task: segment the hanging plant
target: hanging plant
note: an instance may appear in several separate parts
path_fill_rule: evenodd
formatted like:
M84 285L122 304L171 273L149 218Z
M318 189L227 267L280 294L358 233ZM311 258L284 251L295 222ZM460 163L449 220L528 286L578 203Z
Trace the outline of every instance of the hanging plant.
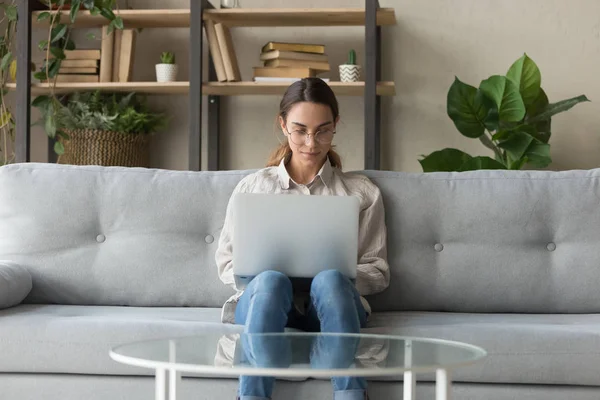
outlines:
M42 12L37 17L37 21L48 21L49 25L47 39L41 40L38 44L39 50L47 52L40 70L33 77L49 84L50 95L38 96L33 102L33 106L39 108L42 115L36 124L43 126L47 135L55 141L54 150L59 156L64 152L64 148L58 137L68 138L60 121L59 117L63 108L63 98L56 95L57 78L63 61L66 57L65 50L75 50L75 43L71 38L72 28L81 10L87 10L93 15L100 15L107 19L109 36L115 29L124 29L123 19L118 15L117 0L46 0L42 2L48 6L48 11ZM62 21L64 15L63 11L68 11L69 22Z
M4 27L4 31L0 39L0 156L0 166L14 162L14 157L15 121L6 97L8 93L7 84L8 83L16 80L16 63L14 51L14 40L16 32L17 16L17 11L16 0L11 0L13 1L0 3L0 26Z

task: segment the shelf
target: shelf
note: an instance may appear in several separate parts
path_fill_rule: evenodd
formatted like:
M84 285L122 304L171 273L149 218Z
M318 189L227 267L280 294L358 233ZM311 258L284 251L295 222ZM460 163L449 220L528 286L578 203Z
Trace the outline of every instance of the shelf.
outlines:
M148 94L185 94L189 93L189 82L172 82L168 83L146 82L128 82L124 83L118 82L111 82L107 83L58 83L54 91L58 94L62 94L83 91L89 91L100 90L110 92L132 92ZM31 93L34 95L48 94L50 92L48 83L39 83L31 85ZM8 90L16 90L16 84L7 84Z
M204 11L203 19L223 23L229 26L263 27L288 26L365 26L365 8L312 8L290 9L282 8L248 9L240 8L238 9L209 9ZM377 11L377 25L396 25L395 12L394 8L382 8Z
M162 9L157 10L119 10L117 14L123 18L125 28L185 28L190 26L190 13L189 9ZM101 27L107 24L107 19L100 15L94 16L88 11L80 11L73 27L86 28ZM48 26L49 19L39 22L37 21L37 17L41 12L33 12L33 27L37 27ZM70 22L69 11L61 11L61 21L66 21Z
M189 94L189 82L174 82L168 83L146 82L135 82L117 83L62 83L57 85L55 90L57 94L62 94L75 92L100 90L110 92L134 92L146 94ZM208 82L203 84L203 95L282 95L290 83L222 82ZM345 83L341 82L328 82L338 96L362 96L364 92L364 82ZM380 82L377 87L377 93L382 96L395 96L395 87L394 82ZM49 84L32 84L32 95L49 94ZM8 90L16 90L16 84L7 84Z
M365 26L365 10L361 8L321 8L283 9L274 8L256 9L241 9L208 9L204 11L203 19L224 23L229 26L263 27L288 26ZM190 9L160 9L158 10L121 10L117 13L123 18L125 28L186 28L190 26ZM88 11L80 11L74 26L81 28L88 28L101 27L107 24L107 20L100 15L94 16ZM396 24L395 10L391 8L380 8L377 13L377 25L392 25ZM48 26L49 19L38 22L37 17L41 12L33 12L33 27L39 27ZM61 11L61 21L70 21L69 11Z
M203 94L218 95L283 95L290 83L238 82L209 82L204 84L203 89ZM342 96L360 96L364 94L364 82L354 82L350 83L340 82L327 82L336 94ZM394 82L379 82L377 88L377 94L384 96L391 96L395 95L395 87Z

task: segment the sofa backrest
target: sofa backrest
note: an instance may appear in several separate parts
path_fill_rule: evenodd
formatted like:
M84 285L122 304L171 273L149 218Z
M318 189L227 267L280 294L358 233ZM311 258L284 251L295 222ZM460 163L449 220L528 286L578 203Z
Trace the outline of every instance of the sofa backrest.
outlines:
M369 171L365 172L382 190L386 211L391 284L388 290L369 299L375 311L399 310L469 312L581 313L600 312L600 291L596 287L600 277L600 170L556 172L528 171L483 171L429 174ZM220 307L232 291L221 283L217 276L214 258L228 200L235 186L249 171L194 172L141 169L66 166L50 164L18 164L0 167L0 260L11 260L26 267L33 276L33 289L26 301L36 303L121 305L140 306L193 306Z

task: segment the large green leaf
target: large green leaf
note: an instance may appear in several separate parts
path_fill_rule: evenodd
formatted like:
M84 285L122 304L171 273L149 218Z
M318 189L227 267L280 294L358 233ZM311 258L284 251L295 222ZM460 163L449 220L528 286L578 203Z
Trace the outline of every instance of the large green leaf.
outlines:
M525 54L511 66L506 76L515 83L518 87L523 101L526 107L535 102L539 95L541 87L541 73L534 61Z
M538 116L540 114L548 107L549 103L548 97L543 89L541 89L537 99L532 104L528 106L527 111L527 117L526 122L530 122L531 118ZM548 143L551 135L551 118L533 123L536 132L534 136L535 137L544 143Z
M58 24L56 27L52 28L51 33L51 43L54 43L65 37L66 33L67 33L68 29L67 25L63 24Z
M507 139L499 143L498 142L498 147L504 149L512 160L518 160L522 158L533 141L535 139L530 135L523 131L513 131Z
M546 143L543 143L535 139L527 150L526 156L530 165L537 168L544 168L548 166L552 161L550 154L550 145Z
M477 88L464 83L457 78L455 80L448 92L447 99L447 113L454 123L459 132L465 136L471 138L476 138L482 135L485 129L484 121L488 113L482 101L482 96L478 92Z
M499 169L503 170L507 168L501 163L489 157L483 156L480 156L472 158L466 162L460 167L458 171L484 170L494 170Z
M515 122L523 119L526 112L524 104L516 84L509 79L503 76L495 75L480 83L480 89L486 96L493 100L499 111L499 117L500 121L504 121Z
M543 110L539 114L534 117L530 118L528 122L533 123L547 120L553 116L559 113L566 111L570 109L576 105L582 102L587 102L591 101L584 95L580 96L558 102L556 103L550 104Z
M458 171L463 164L472 158L470 155L459 150L450 148L446 148L432 153L419 161L424 172L447 171Z

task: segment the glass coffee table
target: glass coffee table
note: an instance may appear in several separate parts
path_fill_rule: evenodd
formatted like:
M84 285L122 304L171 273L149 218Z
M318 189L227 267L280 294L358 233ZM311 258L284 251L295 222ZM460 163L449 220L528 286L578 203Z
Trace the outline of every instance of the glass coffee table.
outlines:
M147 341L118 346L110 351L111 358L121 363L155 370L156 400L176 400L177 388L182 373L199 374L209 377L270 376L281 378L329 378L337 376L346 376L372 378L404 376L404 400L415 400L416 374L436 372L436 400L446 400L450 398L451 385L450 370L472 364L485 357L487 352L478 347L463 343L434 339L401 337L389 335L359 334L336 334L287 332L271 334L224 334L214 333L191 337Z

